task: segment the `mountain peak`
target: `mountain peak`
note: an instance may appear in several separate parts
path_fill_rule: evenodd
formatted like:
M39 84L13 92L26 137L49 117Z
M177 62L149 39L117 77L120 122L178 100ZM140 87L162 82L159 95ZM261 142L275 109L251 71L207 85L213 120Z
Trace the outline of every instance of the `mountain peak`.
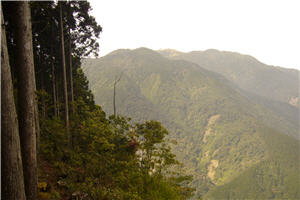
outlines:
M136 55L140 56L143 55L143 56L147 55L156 56L160 56L157 52L151 49L144 47L138 47L140 48L132 49L118 49L113 51L106 56L125 55Z
M112 55L118 55L130 52L132 50L128 49L119 49L115 50L107 54L107 55L111 56Z
M167 49L158 49L160 50L156 51L165 56L171 57L178 56L182 54L183 54L183 53L174 49L169 49L169 48Z

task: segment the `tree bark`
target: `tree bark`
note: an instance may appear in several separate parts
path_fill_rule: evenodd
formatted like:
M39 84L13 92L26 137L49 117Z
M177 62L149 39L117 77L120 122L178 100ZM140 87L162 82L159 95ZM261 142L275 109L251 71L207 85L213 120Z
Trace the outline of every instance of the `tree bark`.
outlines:
M58 118L57 102L56 95L56 88L55 73L55 69L53 61L54 62L53 60L51 64L52 72L52 90L53 100L54 112L54 116Z
M38 124L38 120L35 89L36 89L35 83L34 64L33 55L31 21L31 16L29 4L28 2L15 2L14 24L16 44L16 62L18 81L18 105L19 131L20 135L23 169L25 188L26 200L37 200L37 141L38 134L36 130Z
M55 72L54 60L53 57L54 57L53 52L53 45L51 45L51 69L52 75L51 73L52 85L52 92L53 100L54 112L54 116L58 118L57 101L56 93L56 89ZM52 28L51 27L52 37L54 37L53 26ZM52 23L52 27L53 25Z
M73 66L72 68L72 50L71 41L72 43L71 39L70 30L69 31L69 38L70 36L69 41L69 75L70 85L70 89L71 105L71 110L72 116L75 112L74 101L73 84L72 71Z
M44 72L42 71L40 76L41 78L41 89L43 93L42 92L41 99L41 110L42 108L41 114L42 112L41 117L42 119L46 119L46 103L44 91L45 93L46 89L45 91L44 77Z
M57 77L55 81L56 81L56 95L57 109L57 114L58 118L60 118L61 108L61 102L60 104L61 100L60 102L59 89L59 78Z
M3 18L2 7L1 10L1 183L1 199L18 200L26 200L25 193L22 162L21 155L20 139L19 136L17 115L14 100L13 93L13 89L7 47L5 31L5 27Z
M69 72L70 90L71 108L71 115L74 115L75 111L74 99L73 84L73 73L72 53L72 41L71 30L71 26L69 22L68 34L69 36L68 47L69 51ZM73 16L71 5L71 2L69 2L68 7L68 19L72 18ZM73 138L73 135L72 136Z
M74 97L73 89L73 85L72 68L73 68L72 65L72 54L71 37L70 28L69 30L69 72L70 90L71 106L71 116L74 116L75 112ZM73 149L74 138L74 136L71 130L70 134L71 142L70 140L72 147Z
M66 71L65 56L64 39L64 34L62 14L62 4L60 1L60 24L61 38L61 42L62 66L63 74L62 72L63 78L63 94L64 98L65 114L65 125L66 131L68 138L69 144L71 147L71 140L69 128L69 112L68 101L67 84Z

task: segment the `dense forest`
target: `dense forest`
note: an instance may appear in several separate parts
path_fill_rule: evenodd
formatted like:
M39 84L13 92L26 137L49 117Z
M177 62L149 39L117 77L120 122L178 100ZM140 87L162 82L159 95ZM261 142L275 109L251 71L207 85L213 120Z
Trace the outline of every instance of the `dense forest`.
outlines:
M100 106L95 104L94 97L88 85L88 81L81 68L81 59L90 55L97 56L99 45L97 40L100 36L102 28L90 14L91 7L87 1L65 1L23 2L1 2L1 160L1 195L2 199L18 200L55 199L167 199L187 199L193 196L195 190L189 185L193 178L184 172L183 165L177 161L170 147L170 142L167 138L168 132L160 122L151 120L133 124L129 118L116 115L107 116Z

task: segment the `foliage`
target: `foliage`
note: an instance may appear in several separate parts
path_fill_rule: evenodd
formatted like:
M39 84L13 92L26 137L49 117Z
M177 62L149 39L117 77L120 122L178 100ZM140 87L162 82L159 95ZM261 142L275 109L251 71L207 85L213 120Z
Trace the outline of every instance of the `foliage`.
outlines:
M47 159L50 164L57 166L59 170L58 179L64 183L65 191L70 196L75 193L94 199L152 199L158 197L154 199L184 199L190 197L194 191L188 185L191 179L178 174L173 175L165 170L167 166L171 166L179 164L174 155L167 146L164 136L167 132L165 128L158 122L154 121L147 122L133 126L129 123L128 119L118 116L111 116L109 119L105 118L105 113L97 106L93 111L85 111L86 118L81 119L79 123L72 127L74 149L67 149L67 139L64 133L63 122L51 119L44 123L41 139L41 155L43 159ZM161 164L154 170L154 166L159 163ZM145 156L138 152L146 152ZM151 159L153 155L156 159Z
M235 187L237 191L242 188L242 184L234 184L235 180L248 179L247 184L256 184L258 177L246 170L255 166L266 174L272 174L275 180L282 176L284 183L280 190L286 197L293 197L298 195L297 191L288 188L293 188L294 180L289 183L290 177L296 177L296 172L298 168L293 164L289 170L284 170L284 163L292 163L299 160L299 145L297 118L290 120L295 116L286 112L286 117L274 109L278 104L270 100L263 100L257 101L257 97L253 98L235 87L221 75L206 70L193 63L181 60L168 60L156 52L145 48L141 48L133 50L117 50L99 59L87 59L83 61L83 70L87 75L91 89L95 95L95 101L100 104L107 113L112 113L112 84L114 76L124 70L118 89L117 102L119 113L129 116L138 123L140 119L153 120L158 120L171 131L167 138L171 140L176 139L178 144L173 146L177 159L184 164L188 173L194 176L193 185L197 190L198 196L206 197L221 198L213 195L218 193L218 190L223 190L222 185L227 185L224 190L229 192L231 187ZM263 191L252 190L248 193L244 192L237 193L234 198L252 198L252 195ZM275 183L272 179L266 179L262 184L263 190L271 190ZM279 169L286 172L279 176L273 170L274 164L273 160L277 160ZM229 198L234 197L229 193Z
M89 59L83 61L84 66L81 70L81 59L90 55L97 55L99 45L97 39L102 29L90 14L91 7L87 1L73 1L61 2L62 8L64 36L66 44L68 84L72 83L74 95L73 110L70 118L71 146L62 117L65 113L63 106L62 79L60 68L62 61L60 49L59 6L55 1L47 2L31 2L32 28L36 82L41 131L39 147L40 166L39 171L40 198L57 199L79 198L84 199L190 199L194 193L191 183L197 188L197 194L207 198L299 198L299 180L296 175L299 170L299 141L294 138L298 136L297 113L285 103L287 99L296 95L294 71L275 70L246 56L235 55L235 59L229 59L218 52L208 51L204 57L194 53L181 57L182 53L177 53L176 60L166 59L158 53L145 48L134 50L118 50L99 60ZM15 60L15 46L14 29L11 22L13 17L9 14L14 8L8 2L3 2L13 83L17 83ZM124 72L118 88L117 111L133 118L135 125L127 118L118 115L107 117L105 112L95 102L101 104L108 113L112 113L112 97L113 77ZM170 145L174 147L178 158L185 166L180 165L172 151ZM203 69L194 63L199 64L222 75ZM271 79L271 84L264 85L265 76ZM236 60L243 63L242 67L235 65ZM178 145L170 143L172 139L177 139ZM186 176L185 169L195 177ZM18 92L16 87L14 91L16 102ZM162 123L170 130L170 135ZM288 76L282 76L282 71ZM276 102L270 97L282 102ZM207 63L200 63L206 59ZM239 86L247 91L240 90Z
M38 147L39 155L39 181L38 185L40 199L138 199L186 199L192 196L193 190L189 185L191 178L181 174L172 173L168 168L180 165L164 137L168 131L158 122L152 121L133 125L128 118L118 116L111 116L107 118L101 107L95 104L93 95L89 87L89 83L81 68L81 59L90 55L97 56L99 48L98 39L102 30L101 26L97 24L95 18L89 14L91 9L89 2L85 1L73 1L57 2L53 1L41 2L30 2L31 12L35 72L38 104L40 121L40 131ZM17 68L14 61L15 47L14 29L11 22L14 17L9 14L14 8L9 2L3 2L5 22L7 29L8 46L11 61L13 82L17 84L18 80L15 75ZM63 86L67 82L63 81L61 67L62 63L66 63L67 71L68 98L71 98L70 105L63 105ZM70 114L70 127L68 127L62 117L66 114L68 106L72 107ZM64 35L60 36L60 24L63 28ZM62 8L62 23L60 23L60 8ZM15 97L18 102L18 92L15 88ZM62 52L66 53L66 60L63 60ZM64 51L58 51L61 46L65 47ZM147 152L146 157L138 152ZM65 41L66 45L61 45L61 41ZM74 94L74 102L71 95Z

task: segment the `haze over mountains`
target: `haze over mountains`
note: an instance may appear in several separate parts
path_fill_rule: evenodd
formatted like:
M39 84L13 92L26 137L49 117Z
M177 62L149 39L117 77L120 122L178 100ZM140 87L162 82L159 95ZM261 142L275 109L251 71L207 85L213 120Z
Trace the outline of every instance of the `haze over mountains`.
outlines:
M122 74L121 79L117 86L116 104L118 114L131 117L133 121L154 119L159 120L167 127L170 133L170 138L176 139L177 143L174 147L176 155L194 177L194 185L201 196L212 199L253 198L265 199L274 198L280 199L284 198L295 199L300 199L299 182L299 109L299 71L264 65L252 57L235 53L212 50L184 53L172 50L153 51L145 47L133 50L117 50L100 59L84 59L83 64L83 69L89 80L91 89L95 96L96 103L100 105L109 114L113 113L112 97L114 79Z
M229 80L236 84L240 88L257 95L277 101L285 102L299 107L299 71L295 69L289 69L265 65L254 58L250 56L241 54L210 49L205 51L195 51L187 53L184 53L169 49L170 50L164 50L158 51L163 55L172 59L180 59L193 62L204 68L221 74Z

